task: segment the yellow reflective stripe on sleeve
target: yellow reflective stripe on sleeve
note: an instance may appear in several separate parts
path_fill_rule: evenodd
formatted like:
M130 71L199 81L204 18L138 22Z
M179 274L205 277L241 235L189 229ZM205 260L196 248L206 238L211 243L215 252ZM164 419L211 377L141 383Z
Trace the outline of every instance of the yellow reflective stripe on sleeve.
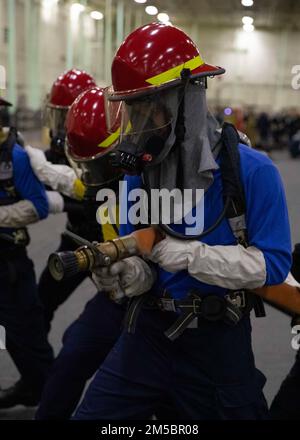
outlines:
M84 196L86 188L85 186L80 179L76 179L74 182L73 187L74 194L77 199L82 200Z
M111 240L117 237L116 231L112 225L113 222L115 224L118 229L119 227L118 221L119 217L119 206L114 206L112 215L113 219L110 218L110 214L112 214L108 212L108 207L105 205L98 207L97 214L97 219L98 223L100 223L102 231L102 233L104 241L109 240Z
M175 79L180 78L180 76L182 69L186 68L187 69L193 70L199 67L204 64L204 62L200 56L198 56L180 65L170 69L160 74L146 80L146 82L147 82L153 85L157 85L157 86L167 82Z
M120 135L120 128L118 128L115 132L110 135L102 142L98 145L98 146L102 148L106 148L110 146L115 142L116 142Z
M112 225L108 224L106 224L101 226L103 238L104 241L112 240L118 237L115 230Z

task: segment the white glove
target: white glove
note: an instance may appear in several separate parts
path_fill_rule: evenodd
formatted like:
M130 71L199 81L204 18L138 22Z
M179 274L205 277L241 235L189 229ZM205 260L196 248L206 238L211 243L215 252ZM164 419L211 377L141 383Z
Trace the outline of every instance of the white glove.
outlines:
M37 148L34 148L30 146L26 146L25 149L28 155L30 160L31 166L35 174L41 182L50 187L54 190L62 193L67 196L74 198L79 198L76 191L77 177L75 171L71 167L67 165L63 165L53 164L47 160L45 155L43 151Z
M25 146L25 149L29 157L31 165L38 178L38 174L41 173L43 168L47 162L46 156L42 150L38 148L34 148L28 145L29 146Z
M60 193L55 191L46 191L46 195L48 200L49 208L49 213L54 214L62 213L64 209L64 200Z
M166 238L161 241L156 245L153 248L151 253L148 257L151 261L158 264L165 270L169 272L176 272L188 269L188 256L190 244L195 243L192 241L187 241L171 238L170 236L166 236Z
M293 276L291 272L290 271L285 281L283 281L287 284L291 286L300 288L300 284L298 282Z
M155 280L155 275L147 263L139 257L133 256L113 264L107 268L99 267L94 269L93 279L99 291L103 291L109 293L114 300L117 300L123 297L129 297L138 296L150 290Z
M191 276L204 283L230 289L252 289L261 287L265 284L266 278L266 266L263 253L258 249L252 246L245 248L241 245L225 246L217 245L213 247L198 241L186 241L172 238L168 236L156 245L153 249L151 254L148 258L155 263L157 263L164 269L169 272L175 272L183 270L187 270Z
M10 205L0 207L0 227L9 228L14 228L23 227L36 222L40 219L35 207L31 201L27 200L22 200Z

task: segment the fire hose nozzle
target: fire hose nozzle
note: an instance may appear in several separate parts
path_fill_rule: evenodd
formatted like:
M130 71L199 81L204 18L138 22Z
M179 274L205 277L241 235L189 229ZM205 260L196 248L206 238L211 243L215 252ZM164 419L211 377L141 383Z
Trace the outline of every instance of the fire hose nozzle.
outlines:
M105 267L111 265L111 256L104 254L98 249L98 245L93 247L83 246L74 251L69 251L54 253L49 256L48 265L49 270L53 278L58 281L72 277L81 272L85 272L91 270L95 266L100 266Z
M56 281L60 281L65 278L69 278L75 275L80 271L76 254L71 251L66 252L62 252L54 253L49 256L48 263L48 267L50 272L52 276Z
M60 252L51 254L48 260L48 268L53 278L58 281L71 277L81 272L91 271L95 267L106 267L117 261L136 255L146 255L150 253L154 244L162 238L154 228L148 228L134 232L129 235L101 243L89 243L84 245L73 251Z

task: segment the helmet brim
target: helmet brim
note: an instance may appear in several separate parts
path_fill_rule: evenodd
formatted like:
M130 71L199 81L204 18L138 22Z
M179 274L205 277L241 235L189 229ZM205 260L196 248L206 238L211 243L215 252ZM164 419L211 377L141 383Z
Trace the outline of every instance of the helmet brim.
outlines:
M112 164L111 152L115 149L113 146L108 149L97 154L91 157L82 157L75 154L67 140L65 147L65 152L68 159L78 178L88 187L99 187L110 184L115 181L121 179L122 175L121 170L114 168Z
M142 88L126 91L115 91L108 95L108 100L113 101L128 101L137 99L142 98L169 88L179 86L182 84L182 78L177 78L160 85L150 85ZM195 79L203 77L212 77L220 75L225 73L225 69L221 67L208 64L205 63L195 69L191 72L190 79Z

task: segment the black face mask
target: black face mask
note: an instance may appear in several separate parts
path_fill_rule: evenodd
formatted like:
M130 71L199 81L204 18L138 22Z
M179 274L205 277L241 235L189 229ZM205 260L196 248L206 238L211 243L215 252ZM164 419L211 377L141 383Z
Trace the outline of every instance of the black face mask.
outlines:
M166 134L162 135L159 134L147 133L144 139L140 139L139 145L129 139L121 142L112 155L112 165L117 168L121 169L125 174L136 175L140 175L146 166L151 164L160 153L164 147L167 136Z
M141 174L145 167L150 164L163 148L165 141L165 139L157 135L150 135L143 147L142 147L130 141L122 141L119 145L116 150L112 155L112 164L114 167L122 169L125 174L137 175Z

